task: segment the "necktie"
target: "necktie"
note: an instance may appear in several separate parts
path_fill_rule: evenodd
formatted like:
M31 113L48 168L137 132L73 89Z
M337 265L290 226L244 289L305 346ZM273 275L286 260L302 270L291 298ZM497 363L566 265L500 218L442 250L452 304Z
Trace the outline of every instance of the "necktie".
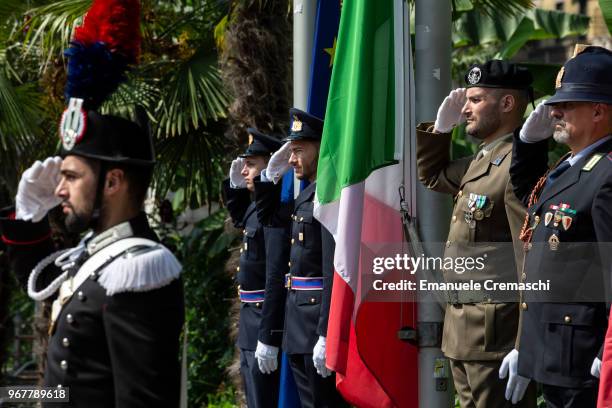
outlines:
M548 174L547 179L547 183L552 183L563 173L568 169L571 167L571 166L568 160L564 160L560 165L555 168Z

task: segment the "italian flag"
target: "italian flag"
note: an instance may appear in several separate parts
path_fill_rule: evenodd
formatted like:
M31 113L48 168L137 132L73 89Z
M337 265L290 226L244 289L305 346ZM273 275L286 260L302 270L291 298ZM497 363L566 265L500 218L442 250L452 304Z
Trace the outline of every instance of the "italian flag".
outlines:
M405 2L401 0L386 1L352 0L343 4L318 166L315 216L334 236L336 243L334 264L335 270L327 337L327 366L336 372L337 388L346 400L359 407L418 407L417 348L398 339L398 330L403 326L416 327L416 304L404 302L368 302L366 294L371 289L361 280L362 273L371 273L371 265L361 265L362 244L403 242L398 190L402 182L403 170L402 158L404 134L410 131L410 104L406 84L412 76L408 21Z

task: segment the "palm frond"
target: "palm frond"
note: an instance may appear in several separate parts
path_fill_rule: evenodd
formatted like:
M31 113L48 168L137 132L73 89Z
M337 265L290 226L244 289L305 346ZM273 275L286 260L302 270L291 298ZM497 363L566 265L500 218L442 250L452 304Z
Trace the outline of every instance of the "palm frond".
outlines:
M153 79L137 75L140 73L136 72L129 76L129 80L121 84L118 88L101 107L102 112L129 118L134 116L134 110L135 106L140 106L144 108L151 121L156 123L155 112L161 96L161 91L156 83Z
M40 71L43 71L51 60L62 55L62 52L69 44L74 27L80 23L82 17L91 5L92 0L60 0L47 5L31 9L27 13L31 17L27 23L27 32L23 40L26 55L34 50L39 54L42 62Z
M155 189L158 197L163 198L170 191L177 191L181 190L184 198L183 207L187 206L198 207L216 200L218 196L218 182L223 176L223 169L225 153L225 148L222 142L224 129L226 125L225 121L211 122L205 131L193 131L171 138L161 140L156 147L156 156L164 160L159 160L155 172Z
M495 13L499 13L507 15L515 15L531 8L535 7L533 0L451 0L451 4L453 13L453 21L460 17L462 13L470 11L476 11L488 15ZM409 0L411 4L414 4L414 0Z
M215 121L226 117L226 112L229 100L221 80L215 56L201 48L189 59L182 62L175 73L171 75L165 88L167 92L160 106L160 120L157 134L171 136L183 134L192 128L197 129L206 125L209 120Z

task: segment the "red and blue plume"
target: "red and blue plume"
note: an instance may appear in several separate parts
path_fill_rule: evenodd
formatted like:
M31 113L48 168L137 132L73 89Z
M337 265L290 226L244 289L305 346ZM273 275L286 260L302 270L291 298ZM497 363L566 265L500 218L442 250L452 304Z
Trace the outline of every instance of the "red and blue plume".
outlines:
M76 28L74 36L69 47L65 52L68 62L68 73L65 93L66 101L73 97L84 99L84 109L97 109L118 87L125 80L129 67L137 62L140 54L141 35L140 30L140 4L138 0L95 0L86 15L82 26Z

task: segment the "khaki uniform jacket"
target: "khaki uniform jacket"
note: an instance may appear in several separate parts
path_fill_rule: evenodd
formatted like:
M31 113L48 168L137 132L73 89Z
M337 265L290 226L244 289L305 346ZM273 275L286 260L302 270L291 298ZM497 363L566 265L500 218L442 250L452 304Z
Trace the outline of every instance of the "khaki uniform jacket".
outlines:
M518 265L522 265L522 250L518 238L525 214L525 208L520 200L514 194L509 174L512 150L512 134L508 135L492 143L486 155L469 156L455 160L450 159L451 134L434 134L431 122L417 126L417 164L420 181L428 188L435 191L452 194L454 198L454 207L444 257L480 257L486 254L498 253L496 262L486 262L484 269L460 275L451 270L443 272L446 281L462 281L473 279L483 283L485 279L516 282L518 277ZM519 312L518 303L496 299L496 293L484 293L475 294L471 302L469 296L461 298L448 297L454 301L447 304L443 332L442 349L447 357L460 360L500 360L514 348L519 324ZM470 192L487 197L482 219L470 222L468 217ZM484 244L473 247L473 243L505 243L497 245Z

